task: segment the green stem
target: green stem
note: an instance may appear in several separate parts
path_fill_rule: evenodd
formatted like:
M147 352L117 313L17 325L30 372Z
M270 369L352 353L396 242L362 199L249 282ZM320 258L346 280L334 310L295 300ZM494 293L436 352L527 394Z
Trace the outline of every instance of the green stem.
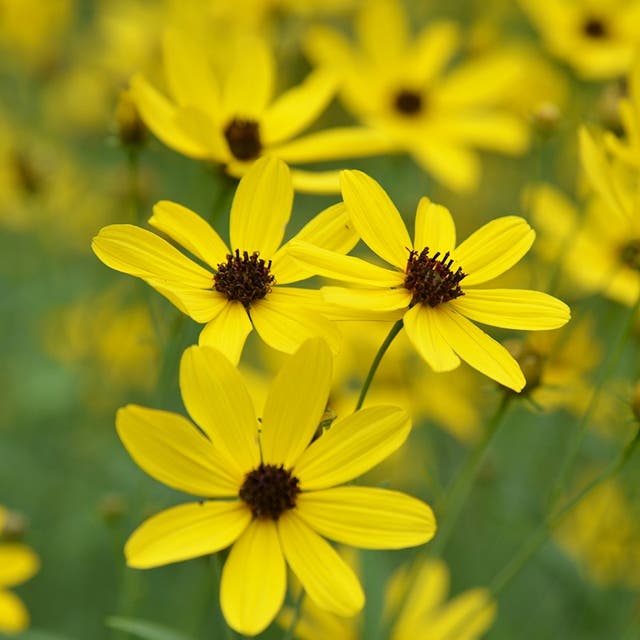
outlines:
M395 322L376 354L365 379L355 409L355 411L359 410L363 404L378 367L384 355L394 339L403 327L403 320L401 319Z
M211 555L215 578L215 582L218 586L221 584L222 566L223 562L221 556L222 552L218 552ZM226 640L235 640L236 635L227 623L220 609L220 616L224 630Z
M125 150L127 155L128 167L129 183L128 187L132 217L136 223L140 224L144 223L143 206L140 185L139 154L139 148L135 145L128 145Z
M463 509L479 470L484 461L488 450L506 414L508 406L514 396L511 391L505 390L499 404L486 429L483 438L467 459L462 469L457 475L445 497L444 503L439 506L435 511L444 513L444 517L439 526L438 532L430 549L432 555L440 555L445 547Z
M640 295L629 312L622 329L618 335L618 339L613 349L609 350L606 360L600 371L587 405L572 434L568 449L555 482L551 490L549 499L550 511L554 509L565 486L570 472L583 442L592 414L596 407L605 383L610 377L621 356L632 329L634 320L640 304Z
M305 593L304 589L301 588L300 593L297 598L294 607L292 620L291 621L283 636L283 640L292 640L295 632L295 629L300 619L301 613L302 603L304 599Z

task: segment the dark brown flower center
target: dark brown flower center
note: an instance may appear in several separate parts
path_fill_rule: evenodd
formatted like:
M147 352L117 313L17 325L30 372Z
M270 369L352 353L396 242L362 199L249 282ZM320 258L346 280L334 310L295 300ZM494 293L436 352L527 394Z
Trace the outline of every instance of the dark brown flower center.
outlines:
M224 131L224 135L228 144L230 150L235 158L242 161L255 159L260 155L262 148L260 137L259 125L256 121L234 118L227 126Z
M253 302L263 298L272 291L272 286L275 282L274 276L270 273L271 261L266 262L259 258L259 252L253 252L250 256L246 250L240 256L240 252L237 248L234 255L228 254L226 263L217 264L217 271L214 275L214 289L223 294L230 300L240 302L248 309Z
M584 21L582 28L585 35L590 38L597 39L602 39L607 37L609 33L606 23L601 18L591 17Z
M424 104L423 96L419 93L411 90L402 89L394 96L393 103L394 109L404 115L412 116L417 114L423 110Z
M429 254L429 249L425 248L420 252L411 249L407 264L404 285L413 295L410 306L420 303L435 307L443 303L464 295L459 283L466 275L459 266L454 272L451 268L453 262L448 251L440 259L440 252L436 252L431 258Z
M257 468L246 474L245 479L239 492L239 496L249 507L255 518L278 520L282 513L295 507L297 497L300 491L298 478L292 475L290 470L286 470L283 465L261 464Z
M630 268L635 270L640 271L640 239L636 239L628 241L621 249L620 254L620 258L623 263Z

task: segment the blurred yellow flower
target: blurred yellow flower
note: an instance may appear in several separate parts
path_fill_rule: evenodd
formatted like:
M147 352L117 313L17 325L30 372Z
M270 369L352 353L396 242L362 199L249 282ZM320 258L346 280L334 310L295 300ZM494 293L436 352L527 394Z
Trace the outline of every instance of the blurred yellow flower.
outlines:
M386 591L385 605L385 617L394 621L388 637L393 640L479 640L492 625L496 615L496 605L485 588L470 589L449 600L446 599L449 589L449 572L445 563L437 558L417 560L415 568L401 567L391 578ZM304 600L302 606L300 619L296 624L294 636L300 640L358 640L364 637L361 617L341 618L317 607L312 601ZM290 608L285 608L279 618L280 625L288 629L294 614Z
M336 86L334 74L324 70L313 72L299 85L288 90L274 99L276 61L270 48L262 38L245 36L235 40L227 54L226 63L214 68L204 44L187 30L169 30L164 37L164 59L169 98L158 91L141 75L135 75L131 82L131 91L143 119L151 131L165 144L187 156L215 161L224 165L228 173L236 177L244 175L256 159L264 155L272 155L294 164L333 160L376 153L388 149L388 144L373 132L360 127L347 127L317 132L301 138L296 137L319 117L333 97ZM339 190L337 171L311 172L294 169L291 176L296 190L333 193Z
M23 631L29 625L29 614L23 602L7 588L19 585L31 578L39 570L39 560L36 554L24 544L11 542L4 542L0 541L0 633L13 634ZM0 537L5 526L8 515L7 510L0 505Z
M341 96L346 106L361 121L388 138L396 150L408 152L427 171L448 187L457 190L473 190L480 181L480 164L475 148L514 154L525 151L528 144L528 131L525 121L504 107L504 101L520 71L519 61L510 56L497 53L459 64L451 72L447 68L459 48L460 30L453 22L433 21L412 40L407 19L398 0L375 0L364 4L355 21L359 43L355 47L339 32L326 28L315 28L307 35L306 48L309 56L320 69L329 69L341 77Z
M520 4L538 30L547 48L552 54L571 66L582 77L593 80L610 78L622 75L628 71L640 41L640 2L636 0L555 0L548 2L537 0L520 0Z
M633 65L628 74L626 80L627 95L618 100L617 107L624 135L620 137L610 132L605 132L604 139L607 146L619 159L633 167L640 170L640 58L638 58Z
M319 313L324 304L318 291L282 286L314 276L313 271L300 266L286 254L287 243L280 247L291 212L293 192L289 170L282 161L272 157L265 157L255 163L239 184L231 207L229 249L214 229L195 213L175 203L164 201L156 204L150 224L209 266L212 272L181 253L159 235L132 225L111 225L102 229L92 244L94 252L105 264L119 271L142 278L195 321L207 324L200 334L200 344L215 346L234 362L239 360L248 334L254 328L263 340L273 348L290 354L309 336L322 335L336 351L340 337L335 324ZM347 253L358 240L342 205L338 203L319 214L295 236L328 249Z
M524 387L525 379L517 363L504 347L477 327L471 320L507 329L538 330L554 329L564 325L570 318L569 308L560 300L539 291L512 289L482 289L474 287L500 275L517 263L531 247L536 234L522 217L506 216L487 223L456 247L456 229L451 215L445 207L431 203L425 196L420 200L416 214L414 243L410 238L400 214L387 194L376 181L360 171L343 171L342 176L343 198L354 226L368 247L394 269L384 268L355 257L340 255L322 248L299 242L292 243L289 253L296 259L319 274L358 285L359 289L324 287L323 292L328 302L369 312L372 320L382 312L394 312L402 319L409 339L422 358L436 371L449 371L459 366L461 359L487 376L516 391Z
M397 549L426 543L435 533L435 519L428 505L405 494L389 490L357 486L338 486L364 473L400 447L411 430L408 413L393 406L370 407L334 422L330 429L311 442L323 415L331 385L332 356L325 342L316 338L307 341L288 359L273 382L260 421L256 416L251 399L238 370L218 351L209 347L189 347L181 359L180 384L184 404L199 429L181 415L130 405L119 410L116 421L119 436L136 463L156 479L176 489L201 496L205 499L172 507L148 519L130 536L124 551L130 567L148 568L210 554L233 544L223 569L220 587L221 608L229 626L241 633L253 636L266 628L276 616L285 598L287 563L315 605L341 615L355 615L364 605L364 594L356 576L322 535L344 544L373 549Z

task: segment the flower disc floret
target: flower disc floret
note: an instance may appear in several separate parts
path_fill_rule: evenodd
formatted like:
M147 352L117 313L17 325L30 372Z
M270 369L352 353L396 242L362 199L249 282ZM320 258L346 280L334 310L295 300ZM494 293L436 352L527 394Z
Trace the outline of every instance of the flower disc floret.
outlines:
M620 255L621 261L630 268L640 272L640 239L633 239L628 242L621 248Z
M451 267L453 262L448 251L440 258L440 252L436 252L431 258L429 254L429 248L425 248L420 252L411 249L407 264L404 285L413 295L410 306L421 303L434 307L464 295L463 291L460 286L460 282L466 275L459 266L454 272Z
M241 161L253 160L259 156L262 150L260 135L259 125L257 121L235 118L224 128L224 136L231 152L235 158Z
M591 38L598 39L606 38L609 31L606 24L602 19L595 17L590 17L583 23L583 31L585 35Z
M255 518L278 520L282 513L296 506L296 498L300 491L298 478L292 475L291 470L284 469L284 465L262 464L247 474L239 492L239 497L247 504Z
M259 252L254 252L250 255L246 250L240 256L240 252L237 248L234 254L227 254L227 262L218 264L216 273L214 275L214 289L223 294L231 301L240 301L246 309L250 308L251 303L264 298L272 290L271 285L275 284L275 278L270 272L272 262L259 259Z
M397 111L403 115L412 116L421 112L424 106L423 102L423 98L421 94L415 91L406 89L402 89L394 96L393 105L396 111Z

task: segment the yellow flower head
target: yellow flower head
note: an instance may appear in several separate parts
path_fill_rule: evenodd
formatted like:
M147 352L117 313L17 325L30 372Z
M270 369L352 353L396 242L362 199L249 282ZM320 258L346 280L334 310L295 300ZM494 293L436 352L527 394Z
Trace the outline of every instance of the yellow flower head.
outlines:
M521 5L540 33L546 46L551 53L571 66L582 77L595 80L615 77L624 74L629 68L640 40L640 2L636 0L555 0L547 2L538 0L520 0Z
M161 94L140 74L131 80L132 95L147 126L165 144L190 157L214 160L224 165L230 175L243 176L256 159L267 154L276 156L289 163L307 163L375 153L389 146L377 143L379 136L360 128L344 128L312 134L304 138L296 138L299 133L311 125L326 107L335 93L336 84L333 72L315 71L302 83L273 99L276 63L272 52L264 40L254 37L244 37L235 42L235 48L216 73L209 63L206 47L198 45L198 39L183 31L168 31L164 41L165 68L170 99ZM335 192L339 190L338 173L334 171L322 173L294 170L293 177L295 189L313 192Z
M310 58L322 69L329 69L341 78L341 96L348 109L363 122L389 139L395 149L408 152L425 169L450 188L458 190L473 190L480 180L480 162L474 150L478 148L508 153L522 153L528 144L528 130L523 120L507 110L503 105L520 73L520 61L507 54L495 53L447 70L459 47L460 35L458 27L450 21L433 21L412 39L408 20L398 0L374 0L363 4L355 24L359 43L355 46L341 34L330 29L318 28L309 33L306 45Z
M130 405L119 410L116 423L121 440L137 464L156 479L176 489L200 496L204 499L170 508L145 521L130 537L124 551L131 567L147 568L209 554L233 544L222 573L220 593L222 611L230 627L251 636L267 627L281 608L286 590L286 564L291 568L314 604L340 615L353 615L361 609L365 599L357 577L322 535L344 544L373 549L409 547L427 542L435 533L435 521L431 509L419 500L395 491L357 486L339 486L370 469L402 445L410 430L410 419L404 410L388 406L371 407L335 421L329 430L312 442L326 405L331 383L331 352L321 339L310 339L288 360L273 382L260 421L256 417L251 398L237 369L219 352L209 347L191 347L183 354L180 371L180 387L185 406L199 429L181 415Z
M39 567L39 559L31 549L20 543L6 542L0 542L0 633L14 634L23 630L29 625L29 616L25 604L13 593L6 588L19 585L31 578L37 571ZM0 535L4 527L7 517L7 510L0 505Z
M457 246L455 226L449 210L422 197L418 205L413 243L397 209L380 185L363 172L345 170L342 174L342 194L354 226L366 244L381 258L392 265L391 269L371 264L355 257L340 255L299 242L290 249L291 255L322 275L360 285L359 290L325 286L323 290L327 301L346 307L368 310L372 319L382 312L397 312L414 347L435 371L447 371L456 368L462 359L481 372L517 392L525 386L525 379L517 363L505 348L477 327L471 320L502 328L528 330L554 329L563 325L571 318L569 308L560 300L539 291L508 289L485 289L476 287L504 273L525 255L533 243L535 234L522 217L506 216L487 223Z
M238 361L248 334L254 328L265 342L277 350L291 353L309 336L322 335L336 351L340 338L335 325L318 311L323 305L318 291L283 286L312 276L314 272L300 266L286 254L286 245L280 247L291 214L293 191L289 170L281 160L267 157L256 162L239 184L232 205L230 217L230 249L211 226L195 213L175 203L163 201L156 205L149 223L203 262L208 268L185 256L166 240L147 230L131 225L121 224L104 227L92 243L93 251L105 264L119 271L142 278L193 319L207 324L200 335L200 342L220 349L233 361ZM345 252L351 249L357 240L342 203L328 208L305 226L296 237L329 249Z

